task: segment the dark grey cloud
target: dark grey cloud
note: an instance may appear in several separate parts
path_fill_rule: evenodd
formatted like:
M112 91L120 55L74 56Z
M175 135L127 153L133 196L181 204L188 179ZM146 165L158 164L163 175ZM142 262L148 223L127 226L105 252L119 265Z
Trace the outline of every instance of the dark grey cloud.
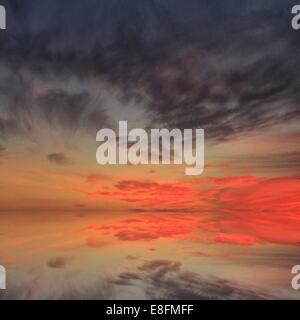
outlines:
M70 94L61 90L50 90L46 94L38 96L39 104L43 110L43 115L45 116L45 120L54 126L56 122L63 126L65 125L70 128L74 130L79 127L82 114L89 101L89 95L86 93Z
M65 154L61 153L52 153L47 156L48 161L54 164L61 165L67 165L71 164L71 162Z
M82 83L92 78L101 85L102 91L109 88L123 104L133 101L146 108L150 122L171 127L205 127L208 137L219 139L299 118L299 60L300 55L299 34L290 27L292 0L242 1L191 0L187 2L176 0L161 1L155 0L127 0L126 4L119 0L63 1L26 1L13 0L7 1L9 26L8 31L0 34L0 61L16 75L22 70L27 70L25 84L37 78L49 81L68 81L75 76ZM67 124L66 128L87 127L86 111L89 107L88 97L82 87L72 96L50 90L41 100L42 106L51 121ZM91 111L90 121L99 124L106 117L98 107ZM29 129L28 121L23 121L23 128ZM62 107L53 104L56 100L62 102ZM19 119L14 116L10 121Z
M11 136L20 135L27 135L31 134L33 130L32 123L32 114L34 111L32 107L33 103L32 88L32 79L31 70L30 73L23 74L8 67L4 62L0 61L1 68L0 83L0 138L5 139Z
M155 260L146 262L137 268L140 270L148 273L150 272L154 272L156 278L160 278L164 277L167 273L179 271L181 267L181 263L176 261L162 260Z
M75 131L83 128L89 131L94 131L96 134L96 129L102 127L107 121L107 117L103 111L93 109L93 104L94 102L88 92L70 93L60 89L50 90L45 93L38 96L38 107L39 105L45 118L44 120L54 127L58 126Z
M117 276L121 279L128 280L128 279L132 280L133 279L137 280L141 278L137 273L131 272L124 272L118 275L120 276Z
M0 116L0 138L4 139L8 137L6 136L15 135L18 131L19 133L19 126L16 120L12 119L2 119Z
M244 53L248 59L242 58L240 54L235 56L235 61L225 69L203 65L201 61L196 61L193 66L199 72L195 74L186 72L190 67L189 57L185 57L181 68L179 59L175 59L174 64L167 73L167 79L161 79L161 74L155 74L153 79L146 82L153 98L151 108L156 114L155 120L171 127L189 128L198 127L205 127L208 137L225 138L229 136L282 123L299 118L299 110L297 106L299 102L298 82L295 62L286 62L285 55L275 57L272 53L263 53L253 62L251 57ZM224 55L220 56L215 52L210 53L210 59L214 60L215 65L218 66L218 59L225 61L231 58L225 49Z
M150 299L196 300L200 300L247 299L253 300L262 299L274 299L274 297L268 294L252 288L248 288L242 285L220 278L204 278L194 272L183 270L180 262L167 260L155 260L148 261L137 267L138 272L128 273L121 273L118 278L114 280L115 284L128 286L129 285L137 285L138 280L145 291L146 296Z
M142 280L142 278L138 273L132 272L122 272L124 273L120 273L117 278L115 278L111 279L111 281L114 285L129 286L130 286L134 284L132 281L133 280Z
M70 257L64 256L60 256L58 257L54 257L48 260L47 265L50 268L58 269L62 269L66 267L71 261L72 259Z
M108 118L102 106L97 92L93 94L80 88L71 90L65 88L61 88L57 83L53 89L53 84L49 87L48 83L41 83L35 86L31 83L31 76L27 74L11 74L13 70L6 70L5 74L1 74L0 79L0 138L5 139L14 136L18 136L22 135L30 138L35 139L39 132L45 130L45 125L52 130L60 129L74 134L77 131L87 132L95 135L98 129L108 124ZM38 94L36 86L40 85L43 89L43 92Z

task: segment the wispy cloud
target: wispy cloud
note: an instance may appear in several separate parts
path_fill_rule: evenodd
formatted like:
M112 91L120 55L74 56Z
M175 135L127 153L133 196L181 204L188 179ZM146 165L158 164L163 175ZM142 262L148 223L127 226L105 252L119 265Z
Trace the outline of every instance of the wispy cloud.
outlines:
M53 154L48 154L47 158L49 162L50 162L57 165L68 165L72 163L68 157L65 154L61 153L51 153Z
M57 256L59 257L54 257L48 260L47 265L50 268L58 269L62 269L64 268L71 262L72 258L67 256Z
M165 260L153 260L148 261L137 267L137 271L129 273L122 273L119 275L116 283L120 285L129 286L135 284L144 288L147 298L152 299L178 299L183 300L188 299L195 300L228 299L226 300L235 299L274 299L274 296L253 288L247 288L247 286L239 284L220 278L203 278L200 274L183 269L181 263L177 261Z

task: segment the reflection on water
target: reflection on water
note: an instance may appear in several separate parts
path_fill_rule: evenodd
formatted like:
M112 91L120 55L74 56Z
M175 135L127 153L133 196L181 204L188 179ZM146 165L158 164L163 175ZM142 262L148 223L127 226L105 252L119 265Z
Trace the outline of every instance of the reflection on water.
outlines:
M2 214L0 230L0 263L7 268L7 290L1 292L1 298L14 299L143 299L149 298L170 299L190 298L195 299L252 299L299 298L299 293L291 289L291 267L298 263L299 249L294 246L250 243L251 237L238 239L238 235L228 233L226 238L217 227L206 215L160 212L147 212L145 213L111 214L101 215L93 213L29 214ZM234 244L233 240L241 241Z

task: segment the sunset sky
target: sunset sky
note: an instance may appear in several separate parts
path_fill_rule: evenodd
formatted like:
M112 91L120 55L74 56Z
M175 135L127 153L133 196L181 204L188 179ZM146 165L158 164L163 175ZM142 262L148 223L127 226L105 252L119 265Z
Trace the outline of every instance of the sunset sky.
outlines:
M7 290L0 292L1 299L300 299L300 292L291 288L291 268L300 262L300 33L291 28L291 9L296 1L284 0L247 1L182 0L1 0L7 11L7 30L0 32L0 262L7 269ZM130 128L205 129L205 170L201 176L188 176L184 174L185 165L99 165L96 160L96 132L103 128L117 129L119 120L127 120Z

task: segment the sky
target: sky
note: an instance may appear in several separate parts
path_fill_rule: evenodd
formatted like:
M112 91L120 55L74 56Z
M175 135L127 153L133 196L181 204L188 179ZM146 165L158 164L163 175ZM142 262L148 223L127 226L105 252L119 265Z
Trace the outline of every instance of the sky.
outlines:
M291 28L291 9L296 2L287 0L218 1L214 0L71 0L1 0L7 11L7 30L0 32L0 262L7 269L7 291L0 291L0 299L300 299L299 293L291 288L291 268L300 262L300 174L300 107L300 48L299 33ZM96 160L96 132L104 128L117 129L119 120L127 120L129 128L205 129L205 170L201 176L189 177L184 174L184 165L99 165Z

